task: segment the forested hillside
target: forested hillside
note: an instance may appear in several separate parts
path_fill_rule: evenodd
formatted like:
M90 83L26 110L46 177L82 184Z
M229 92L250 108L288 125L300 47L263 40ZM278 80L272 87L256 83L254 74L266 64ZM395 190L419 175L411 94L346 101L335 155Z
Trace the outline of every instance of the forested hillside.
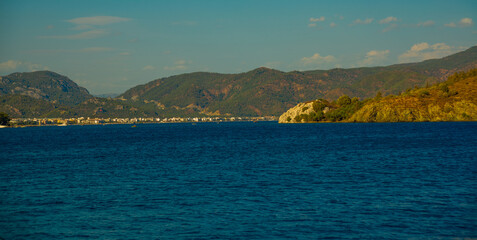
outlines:
M384 67L322 70L299 72L300 71L284 72L266 68L259 68L246 73L234 74L226 74L199 72L179 75L155 80L143 85L136 86L122 94L120 98L135 100L154 100L168 107L195 108L210 112L238 115L278 115L300 102L321 98L331 101L343 95L355 96L361 99L374 97L378 91L384 95L397 94L409 88L442 82L449 76L455 72L468 70L477 67L477 47L473 47L465 51L440 59L429 60L418 63L401 64Z

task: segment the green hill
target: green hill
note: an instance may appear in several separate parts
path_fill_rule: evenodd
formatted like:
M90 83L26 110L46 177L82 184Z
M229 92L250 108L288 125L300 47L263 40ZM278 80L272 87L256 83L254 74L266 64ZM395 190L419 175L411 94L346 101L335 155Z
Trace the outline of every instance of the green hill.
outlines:
M6 76L0 77L0 96L9 95L23 95L31 97L35 99L39 99L51 102L56 104L72 106L80 103L92 97L86 89L78 85L67 77L50 71L35 71L37 72L13 73Z
M445 82L428 87L409 90L398 96L390 96L379 99L375 99L368 102L347 120L353 122L385 122L430 121L477 121L477 68L467 72L459 73L453 75Z
M14 95L0 95L0 112L6 113L11 117L17 118L20 117L28 118L39 117L56 109L58 106L53 103L46 101L47 100L33 98L29 96L16 94Z
M179 75L155 80L143 85L136 86L122 94L119 98L134 100L154 100L168 107L176 106L181 108L192 107L199 108L209 112L215 112L223 114L262 116L267 115L278 115L299 103L312 99L322 98L328 100L336 99L345 94L363 99L375 96L377 92L381 92L385 95L397 94L406 89L444 81L447 77L456 72L468 70L477 67L477 47L473 47L465 51L440 59L429 60L418 63L401 64L384 67L322 70L299 72L300 71L284 72L262 67L245 73L235 74L224 74L199 72Z
M337 101L329 102L322 99L299 104L281 115L279 119L280 123L325 122L402 122L425 121L477 121L477 68L466 72L455 73L449 77L447 81L435 84L429 87L409 89L397 96L391 95L384 97L380 94L373 98L361 101L356 98L351 99L346 95L340 97Z
M161 117L184 116L203 116L200 112L194 109L182 109L170 108L166 109L162 106L157 104L152 101L125 101L117 99L92 97L86 89L79 86L74 82L66 77L56 73L48 71L36 71L38 72L15 73L6 76L0 77L0 112L6 112L10 117L21 118L48 117L101 117L105 118L114 117Z
M91 98L79 104L73 106L61 105L40 99L36 99L29 96L15 94L17 95L6 95L0 96L0 112L7 113L10 117L17 118L59 118L82 117L113 118L118 117L122 118L139 117L161 117L159 118L182 116L182 117L201 116L206 116L195 109L179 109L173 108L165 109L153 102L125 101L117 99L99 98Z

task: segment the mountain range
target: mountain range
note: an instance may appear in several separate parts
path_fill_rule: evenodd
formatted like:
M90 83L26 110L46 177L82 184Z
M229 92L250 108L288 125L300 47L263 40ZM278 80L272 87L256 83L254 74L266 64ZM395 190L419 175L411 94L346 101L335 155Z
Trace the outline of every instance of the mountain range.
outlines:
M334 100L343 95L355 96L362 99L374 97L378 91L384 95L397 94L411 88L442 82L453 73L477 68L477 45L464 51L443 58L428 60L421 62L378 67L284 72L263 67L248 72L236 74L226 74L203 72L188 73L159 79L131 88L116 98L103 98L92 96L86 89L81 87L65 76L49 71L42 71L22 73L14 73L0 78L0 112L5 112L13 117L71 117L78 116L91 117L100 116L105 117L174 116L228 115L243 116L278 116L298 103L320 98L330 100Z
M357 98L352 99L346 95L342 96L335 101L330 102L324 99L319 99L312 101L301 103L290 109L279 117L279 123L300 123L323 122L416 122L439 121L477 121L477 68L464 72L459 72L452 75L446 81L422 88L418 88L409 89L397 95L389 95L385 97L378 93L374 98L361 101Z
M322 98L330 100L336 99L345 94L362 98L374 97L379 90L383 95L396 94L409 88L443 81L450 75L456 72L468 70L477 67L477 47L473 47L465 51L439 59L429 60L417 63L402 64L382 67L304 71L283 72L262 67L245 73L235 74L224 74L201 72L179 75L155 80L132 88L119 96L124 99L135 100L154 100L166 106L176 106L180 108L195 108L223 114L229 113L235 115L279 115L299 102Z

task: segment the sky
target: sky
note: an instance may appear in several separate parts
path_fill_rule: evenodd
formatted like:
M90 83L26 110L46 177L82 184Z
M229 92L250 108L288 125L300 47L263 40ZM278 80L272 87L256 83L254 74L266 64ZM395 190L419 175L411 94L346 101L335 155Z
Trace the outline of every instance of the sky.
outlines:
M383 66L443 57L469 48L477 44L477 0L432 1L420 0L381 1L271 0L160 0L156 1L88 0L0 0L0 76L16 72L48 70L65 75L94 94L121 93L130 88L156 79L184 73L201 71L225 73L235 73L246 72L262 66L284 71Z

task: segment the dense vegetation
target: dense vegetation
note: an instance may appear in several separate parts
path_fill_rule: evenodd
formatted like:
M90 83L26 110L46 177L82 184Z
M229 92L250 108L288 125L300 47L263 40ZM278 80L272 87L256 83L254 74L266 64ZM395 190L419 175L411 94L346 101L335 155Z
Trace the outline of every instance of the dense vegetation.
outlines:
M35 99L39 99L62 105L73 106L82 102L92 97L86 89L78 86L77 84L68 78L59 74L49 71L35 71L37 72L15 73L6 76L0 77L0 96L9 95L22 95L29 96Z
M456 73L449 77L447 81L423 88L408 89L397 96L393 95L389 95L384 98L380 92L373 98L361 101L356 98L351 99L346 95L341 96L338 100L331 102L322 99L311 102L313 110L306 109L300 105L301 109L291 109L281 117L281 122L367 122L399 122L422 121L462 121L477 120L477 69L472 69L471 71Z
M200 110L191 108L178 108L174 107L166 108L162 105L153 101L142 101L125 100L106 98L96 98L89 94L87 90L79 86L68 78L57 73L46 71L40 71L28 73L14 73L0 78L0 111L8 114L12 117L19 118L49 117L53 118L60 117L64 118L75 117L100 117L104 118L125 117L144 117L205 116Z
M391 122L414 121L460 121L477 120L477 68L467 72L457 73L453 75L445 82L441 83L425 88L421 88L409 89L398 96L388 96L381 99L374 99L366 104L353 115L348 121L359 122Z
M180 109L172 108L166 109L159 105L153 102L133 101L128 101L116 99L98 98L91 98L78 105L72 106L61 105L23 95L6 95L0 97L0 111L6 112L11 116L17 118L47 118L45 117L53 118L88 117L109 118L122 117L120 118L137 117L170 117L181 116L185 117L200 116L205 116L206 114L200 112L195 109Z
M0 112L0 125L4 125L4 126L9 124L10 120L11 120L9 116L7 116L9 115L3 112Z

